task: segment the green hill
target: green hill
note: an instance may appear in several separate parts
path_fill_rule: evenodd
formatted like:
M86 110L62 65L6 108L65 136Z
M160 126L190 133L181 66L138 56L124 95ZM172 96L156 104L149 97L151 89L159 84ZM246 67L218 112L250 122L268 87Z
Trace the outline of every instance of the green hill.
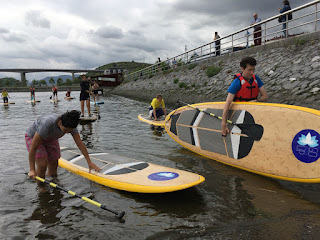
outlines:
M119 62L111 63L101 66L95 69L100 70L106 70L112 68L119 68L126 69L128 72L129 73L137 71L141 69L149 66L153 64L143 63L142 63L131 61L133 62Z

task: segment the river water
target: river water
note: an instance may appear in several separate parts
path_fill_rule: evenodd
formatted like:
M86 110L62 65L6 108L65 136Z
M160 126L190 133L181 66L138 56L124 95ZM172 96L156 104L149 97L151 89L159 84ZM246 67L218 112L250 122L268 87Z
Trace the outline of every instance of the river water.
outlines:
M39 116L50 113L63 113L67 110L79 109L79 92L74 93L77 99L70 101L64 100L60 92L61 103L55 104L49 101L49 93L36 92L36 98L42 102L33 105L25 101L30 98L28 93L11 93L9 101L14 101L16 105L0 106L0 184L0 239L154 239L320 239L320 184L305 184L286 182L264 177L231 167L197 155L177 144L167 134L152 131L147 124L138 121L137 114L146 112L148 104L117 96L105 94L101 99L106 103L100 106L101 119L89 125L77 126L81 136L89 151L107 152L157 164L198 173L206 178L205 182L193 188L172 193L160 194L146 194L132 193L111 189L59 168L56 183L79 194L93 199L117 211L126 211L124 221L120 221L110 213L63 192L48 187L47 191L40 191L36 183L24 174L28 169L28 157L24 138L25 130ZM67 135L60 139L60 146L76 147L71 136Z

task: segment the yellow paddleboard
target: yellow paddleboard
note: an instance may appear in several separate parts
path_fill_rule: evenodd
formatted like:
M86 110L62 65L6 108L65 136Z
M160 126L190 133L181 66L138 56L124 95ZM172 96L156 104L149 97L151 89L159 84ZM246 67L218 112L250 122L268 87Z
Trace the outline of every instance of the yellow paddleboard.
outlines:
M238 125L227 124L232 133L226 137L222 137L221 130L221 120L211 116L203 112L187 106L178 109L167 116L165 126L167 133L178 143L190 150L204 156L238 168L266 176L291 181L315 183L320 181L320 111L308 108L289 105L265 103L260 103L248 102L246 103L233 103L229 112L229 120ZM217 116L222 116L224 102L214 102L212 103L202 103L191 105Z
M27 100L27 102L31 103L42 102L40 100Z
M163 193L186 189L199 184L205 180L202 176L193 173L140 161L108 153L96 153L90 154L90 158L96 165L102 169L100 172L93 171L89 173L87 162L79 150L61 149L61 157L59 160L59 166L88 179L103 185L120 190L132 192L147 193Z
M93 114L91 115L93 116L88 116L80 117L79 120L80 118L80 123L89 122L93 122L97 120L98 119L97 115Z
M63 99L70 100L74 99L74 97L66 97Z
M6 105L15 104L14 102L10 102L6 103L2 102L0 104L6 106Z
M144 114L140 114L139 116L138 114L138 119L143 122L156 126L164 127L165 121L163 117L160 117L159 120L155 121L154 119L150 119L149 115Z

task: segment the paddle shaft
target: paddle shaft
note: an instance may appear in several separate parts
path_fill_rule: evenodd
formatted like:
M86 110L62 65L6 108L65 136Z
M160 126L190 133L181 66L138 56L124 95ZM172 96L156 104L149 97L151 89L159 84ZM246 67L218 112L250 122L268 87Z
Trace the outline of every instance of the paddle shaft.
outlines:
M108 211L116 215L118 219L120 219L124 216L125 212L123 211L119 213L107 208L106 205L100 203L90 199L86 197L81 196L72 191L66 189L62 187L57 185L57 184L50 182L40 177L36 176L36 179L53 187L63 191L81 199L96 206Z
M222 120L222 117L220 116L216 116L215 114L207 112L204 110L198 108L187 103L183 102L179 100L177 101L179 102L190 107L198 110L205 113L206 114L216 118ZM237 124L232 122L231 120L227 120L228 123L235 125L237 125Z

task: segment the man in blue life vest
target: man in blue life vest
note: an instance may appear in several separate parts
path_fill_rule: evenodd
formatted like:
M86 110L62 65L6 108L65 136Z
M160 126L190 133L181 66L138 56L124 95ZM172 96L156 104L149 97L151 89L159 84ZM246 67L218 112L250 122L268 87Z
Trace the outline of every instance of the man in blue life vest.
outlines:
M231 133L227 126L227 119L228 111L233 101L243 101L260 102L264 102L268 101L268 95L264 87L264 84L259 77L254 75L255 67L257 63L255 59L251 57L246 57L241 60L240 65L242 72L235 75L234 79L229 88L227 97L225 105L223 110L221 127L222 129L222 136L226 136L227 133ZM258 99L259 92L261 97Z

